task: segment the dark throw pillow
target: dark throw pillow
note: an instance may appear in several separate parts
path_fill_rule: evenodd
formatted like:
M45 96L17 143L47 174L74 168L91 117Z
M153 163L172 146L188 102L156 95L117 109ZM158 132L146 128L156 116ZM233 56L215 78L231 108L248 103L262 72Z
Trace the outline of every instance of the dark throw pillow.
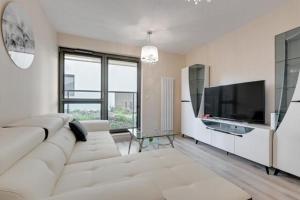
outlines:
M77 141L87 141L86 137L88 133L86 130L79 121L75 120L72 120L74 121L69 122L69 126L75 137Z

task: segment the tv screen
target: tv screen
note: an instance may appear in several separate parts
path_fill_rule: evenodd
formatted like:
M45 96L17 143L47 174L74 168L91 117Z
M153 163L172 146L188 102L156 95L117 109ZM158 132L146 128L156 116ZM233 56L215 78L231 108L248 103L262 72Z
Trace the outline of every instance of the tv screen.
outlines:
M265 81L255 81L257 82L252 82L236 84L217 87L206 88L204 101L205 105L205 114L209 114L213 117L227 119L249 122L250 123L254 123L265 124Z

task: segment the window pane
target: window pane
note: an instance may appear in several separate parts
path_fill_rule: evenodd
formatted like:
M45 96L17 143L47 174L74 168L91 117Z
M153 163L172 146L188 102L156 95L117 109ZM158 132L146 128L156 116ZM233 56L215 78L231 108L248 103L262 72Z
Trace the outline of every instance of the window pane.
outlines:
M65 103L64 106L64 112L70 114L72 114L75 119L80 120L99 120L101 115L100 116L101 110L101 105L99 104L73 104Z
M65 60L64 65L65 63L64 86L64 92L65 98L97 99L101 99L101 59L92 57L72 55L67 53L65 56Z
M109 92L109 111L108 116L110 123L111 128L114 129L121 129L132 128L136 127L136 116L137 118L136 109L136 93L116 92Z
M108 117L112 129L121 129L132 128L136 127L137 123L137 101L136 97L137 93L137 63L131 62L127 62L115 60L109 60L108 65L109 78L108 79L108 87L109 91L108 100Z
M109 60L108 65L109 74L108 83L108 90L110 91L114 91L137 92L137 64L138 63L113 60Z

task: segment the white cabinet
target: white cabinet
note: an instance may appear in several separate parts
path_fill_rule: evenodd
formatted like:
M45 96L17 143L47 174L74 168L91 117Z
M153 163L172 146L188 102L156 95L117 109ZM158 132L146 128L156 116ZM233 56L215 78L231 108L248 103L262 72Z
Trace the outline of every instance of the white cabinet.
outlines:
M209 67L202 65L193 65L193 66L182 69L181 80L181 133L202 142L231 153L264 165L268 167L272 165L272 142L273 134L268 126L250 125L242 123L226 121L226 120L212 120L210 123L212 122L216 124L220 123L228 127L229 124L229 132L220 130L225 127L212 127L199 117L204 114L204 88L209 86ZM238 128L245 129L245 134L239 135L230 132L231 126ZM297 93L295 91L295 97L300 96L300 86ZM298 152L300 155L300 147Z
M296 103L292 102L290 105L288 110L284 118L276 132L274 136L273 153L273 163L274 167L281 170L295 175L300 177L300 161L299 157L300 153L300 127L299 123L300 115L300 103Z
M190 102L182 102L181 105L181 130L182 134L189 136L194 138L195 128L196 123L196 119L194 116L194 114L192 106Z
M218 148L231 153L253 161L261 164L267 167L272 167L272 149L273 133L268 126L262 125L249 124L234 122L223 120L209 119L205 119L207 120L202 120L202 122L206 128L202 130L205 131L206 129L207 134L211 136L211 145Z
M191 101L190 93L189 80L189 69L188 67L183 69L182 68L181 79L181 100L184 101Z
M196 118L200 115L203 115L204 105L204 87L209 87L209 67L203 65L197 64L186 68L182 69L181 78L181 130L182 134L189 136L197 140L202 141L206 143L210 143L210 138L207 134L203 134L203 127L199 126L200 122L200 118Z

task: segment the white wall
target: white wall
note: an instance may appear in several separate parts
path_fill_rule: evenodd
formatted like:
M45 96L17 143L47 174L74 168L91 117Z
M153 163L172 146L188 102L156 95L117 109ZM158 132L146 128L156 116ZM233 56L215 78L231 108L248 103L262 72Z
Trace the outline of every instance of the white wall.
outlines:
M300 26L300 0L291 0L285 5L264 16L258 18L246 25L219 38L209 43L194 49L186 55L186 64L190 65L196 63L202 63L211 65L211 85L214 86L218 85L259 80L266 80L266 118L268 123L270 119L270 112L274 112L275 100L275 35Z
M30 17L32 22L36 45L36 54L32 67L26 70L22 70L16 67L10 59L5 49L2 38L0 41L0 125L5 125L6 123L32 115L37 115L57 111L58 103L57 91L58 85L58 75L57 66L58 60L56 31L51 26L41 8L38 0L16 0L20 2ZM0 0L0 10L2 15L3 11L8 0Z
M174 125L174 130L180 131L180 100L181 68L185 66L185 60L183 55L167 53L160 51L159 54L160 59L158 63L154 65L150 64L142 64L142 119L141 123L144 129L160 128L161 108L161 87L160 85L162 76L166 76L175 78L175 82ZM66 34L58 33L58 42L60 46L65 47L85 49L101 52L108 53L131 56L140 57L140 53L141 49L138 47L97 40Z

